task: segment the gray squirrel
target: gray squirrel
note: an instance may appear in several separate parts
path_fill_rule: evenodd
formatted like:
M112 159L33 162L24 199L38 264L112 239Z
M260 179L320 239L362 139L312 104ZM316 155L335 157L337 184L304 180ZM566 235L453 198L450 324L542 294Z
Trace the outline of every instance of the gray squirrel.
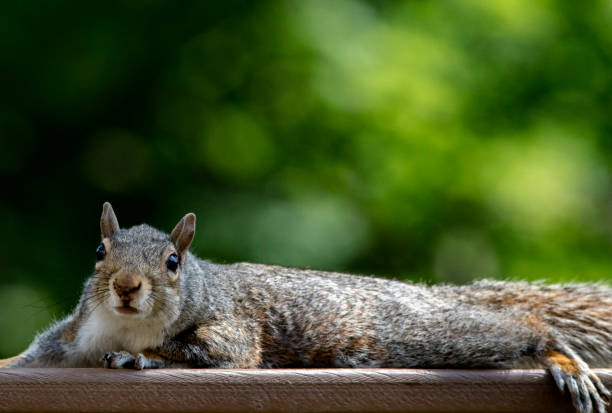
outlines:
M121 230L111 204L104 203L101 221L102 243L97 247L95 270L87 282L75 311L37 336L28 349L18 356L0 361L0 367L98 367L139 369L173 367L212 368L348 367L465 368L508 368L522 366L529 361L548 368L561 391L567 390L578 413L605 412L610 393L588 366L612 367L612 287L601 284L546 285L541 283L481 281L465 286L430 286L364 276L245 263L222 265L198 258L188 251L195 234L195 214L184 215L169 236L145 224Z

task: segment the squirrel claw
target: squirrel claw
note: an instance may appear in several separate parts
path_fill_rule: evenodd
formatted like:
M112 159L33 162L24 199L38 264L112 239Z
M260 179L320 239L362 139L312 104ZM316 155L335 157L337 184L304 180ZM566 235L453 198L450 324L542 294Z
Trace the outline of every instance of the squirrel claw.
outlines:
M104 356L102 360L105 368L115 369L124 368L135 368L135 359L129 352L125 351L119 352L107 352Z
M608 404L610 393L601 382L599 378L594 374L582 360L567 357L560 353L555 352L551 352L548 357L549 368L556 383L559 389L563 392L567 389L570 395L573 404L579 413L606 413L606 407Z
M606 413L607 400L609 393L598 380L593 379L595 377L592 373L580 372L574 375L569 375L565 373L560 373L565 376L561 382L564 383L564 388L560 387L563 391L565 387L569 392L570 396L575 407L579 413L591 413L595 412L602 413ZM560 381L556 380L559 386Z

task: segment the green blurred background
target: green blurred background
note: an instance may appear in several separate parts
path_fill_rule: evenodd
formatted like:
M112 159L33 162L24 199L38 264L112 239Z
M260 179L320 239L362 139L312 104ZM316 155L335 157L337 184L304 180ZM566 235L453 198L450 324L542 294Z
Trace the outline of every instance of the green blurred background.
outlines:
M0 2L0 175L2 182L0 209L0 357L16 354L54 317L62 317L76 304L81 286L93 267L102 202L111 201L123 227L147 222L168 232L185 212L195 211L199 220L193 251L222 263L243 260L322 269L368 273L429 282L463 282L484 277L591 281L612 279L612 65L612 2L608 1L389 1L121 1L57 1Z

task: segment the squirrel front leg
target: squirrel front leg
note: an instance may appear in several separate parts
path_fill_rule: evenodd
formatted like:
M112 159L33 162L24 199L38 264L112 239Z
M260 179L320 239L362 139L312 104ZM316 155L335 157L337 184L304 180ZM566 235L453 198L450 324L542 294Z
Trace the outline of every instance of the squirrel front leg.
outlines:
M107 353L105 357L105 367L110 368L134 368L138 369L184 367L197 368L257 368L261 363L261 350L256 330L245 325L239 321L234 320L208 325L200 325L167 340L159 347L148 349L134 355L126 352Z
M114 369L122 368L139 370L146 369L171 368L206 368L210 367L217 368L221 367L230 368L236 367L232 362L225 363L220 360L214 360L207 353L204 348L204 344L193 343L189 343L175 339L170 339L165 341L162 345L153 349L146 349L141 352L134 354L124 351L106 353L103 359L104 367Z

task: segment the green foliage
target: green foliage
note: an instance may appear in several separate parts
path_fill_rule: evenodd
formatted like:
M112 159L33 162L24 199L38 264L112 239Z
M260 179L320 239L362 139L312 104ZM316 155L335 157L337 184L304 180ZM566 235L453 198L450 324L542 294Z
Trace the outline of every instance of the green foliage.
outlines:
M26 1L0 4L0 145L1 203L0 356L12 355L28 343L35 330L72 309L93 263L102 201L111 200L123 227L145 222L167 230L188 210L198 214L198 228L193 249L198 255L225 262L242 260L383 275L435 282L464 282L485 276L564 281L612 280L611 100L612 7L609 2L577 3L562 1L330 1L205 2L133 1L117 3L63 1L55 2Z

